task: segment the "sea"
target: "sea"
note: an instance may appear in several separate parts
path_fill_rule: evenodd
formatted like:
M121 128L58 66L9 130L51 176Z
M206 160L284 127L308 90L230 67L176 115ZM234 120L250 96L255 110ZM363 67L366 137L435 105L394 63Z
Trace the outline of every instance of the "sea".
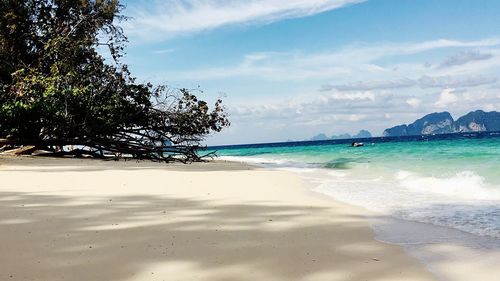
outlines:
M500 132L475 132L454 134L356 139L236 145L212 147L222 159L241 161L268 168L292 171L311 183L312 190L329 196L335 200L364 208L384 220L372 220L372 226L379 240L406 246L451 242L477 249L483 249L500 253ZM353 141L364 143L362 147L351 147Z

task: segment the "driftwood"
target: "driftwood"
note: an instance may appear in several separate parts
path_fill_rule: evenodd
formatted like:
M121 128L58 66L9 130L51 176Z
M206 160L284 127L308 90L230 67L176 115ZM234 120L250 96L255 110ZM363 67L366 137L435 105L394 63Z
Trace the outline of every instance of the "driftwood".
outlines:
M85 140L78 139L58 140L18 140L0 139L0 146L5 148L3 154L16 155L31 155L61 157L89 157L101 159L112 159L117 160L131 158L141 160L149 160L161 162L180 162L187 163L204 161L215 157L215 152L209 152L205 154L198 154L204 148L196 145L162 145L166 141L154 140L148 138L133 136L124 137L123 135L118 138L97 138Z
M6 150L1 154L8 155L24 155L31 154L38 149L34 146L25 146L16 148L11 146L9 147L3 148L3 150Z

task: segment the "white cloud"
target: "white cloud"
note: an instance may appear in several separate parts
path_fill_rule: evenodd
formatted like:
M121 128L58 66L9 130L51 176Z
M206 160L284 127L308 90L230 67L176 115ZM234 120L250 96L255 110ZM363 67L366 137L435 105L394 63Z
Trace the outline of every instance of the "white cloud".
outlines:
M386 89L389 90L418 86L423 89L430 88L455 88L472 87L496 83L499 79L497 77L489 75L455 75L433 76L424 75L417 79L401 78L396 80L378 81L360 81L346 84L330 85L323 85L320 89L320 91L329 91L333 89L340 91L365 91Z
M448 67L456 66L457 65L461 65L474 61L485 60L489 59L493 57L493 55L489 53L482 53L476 50L472 51L463 51L453 55L445 59L440 65L441 68Z
M389 125L387 119L393 116L399 117L401 115L399 106L404 100L397 96L382 92L344 92L334 91L327 93L322 93L315 91L283 99L252 105L244 103L229 105L228 111L235 126L211 140L211 143L244 142L263 142L273 140L285 140L290 138L299 139L306 139L320 132L326 132L330 135L335 134L348 133L353 134L362 129L368 129L377 136ZM410 119L404 119L405 122L416 117L412 114Z
M159 50L154 50L153 53L155 54L162 55L171 53L175 51L174 49L163 49Z
M331 95L331 98L335 100L344 100L351 101L362 100L366 100L375 101L375 96L373 92L369 91L364 91L366 92L358 92L350 93L336 92Z
M133 18L124 24L129 34L143 38L166 39L173 37L235 24L263 24L291 18L295 18L308 16L356 3L364 2L366 0L248 0L244 1L238 0L166 0L164 1L156 1L151 9L142 8L138 5L132 5L126 9L126 14Z
M300 120L309 122L324 114L331 116L336 116L337 120L346 120L355 121L359 120L351 111L359 107L367 107L367 105L372 104L376 101L376 97L374 93L370 92L345 93L339 92L334 92L334 93L318 95L307 95L301 98L294 98L255 105L234 106L229 108L231 115L237 118L254 118L270 120L275 119L293 118L291 120ZM346 105L350 105L348 108Z
M412 107L414 107L414 108L418 107L422 104L422 100L417 98L410 98L406 100L406 103Z
M454 75L456 76L448 75L443 76L433 76L435 77L427 76L422 76L418 81L418 85L423 88L428 88L461 87L471 87L483 85L496 83L498 79L497 77L489 75Z
M437 107L441 107L442 108L447 107L452 104L456 103L458 101L458 97L454 94L455 89L446 89L442 91L438 100L435 104Z
M283 52L263 52L246 54L233 64L164 73L160 75L176 80L203 82L205 80L221 85L236 78L247 87L253 88L253 80L278 88L284 87L266 95L260 92L259 99L242 97L228 106L232 121L239 126L228 133L226 138L234 142L252 142L309 138L319 132L337 133L354 133L362 129L368 129L375 135L379 135L385 129L397 124L410 123L430 112L448 110L456 117L476 109L500 109L498 86L500 67L500 42L497 38L473 41L439 40L409 43L355 44L328 51L308 53L299 51ZM448 55L470 48L484 54L491 54L491 58L475 60L470 63L456 63L451 67L439 67L440 63L453 56ZM421 52L440 50L429 56L434 59L432 66L423 64L422 58L430 58ZM239 95L241 87L230 90L224 89L231 98ZM322 91L318 91L318 85L324 85ZM224 139L227 133L223 133L219 138ZM247 139L249 135L256 138Z
M429 50L440 48L455 47L483 47L499 45L500 44L500 40L496 38L492 38L488 39L473 41L463 41L443 39L425 42L411 46L402 52L410 54L413 53L418 53L423 52Z
M500 108L498 89L498 81L500 70L500 42L497 38L473 41L437 40L421 42L372 44L354 44L337 49L320 52L263 52L246 54L234 63L219 66L215 65L179 71L155 73L156 77L169 77L170 81L194 82L203 84L205 80L218 85L218 89L228 93L228 110L234 127L220 135L221 140L225 139L234 142L249 142L270 141L291 138L307 138L320 132L339 133L353 133L362 129L368 129L376 135L392 125L411 122L430 112L447 110L458 116L479 108L492 110ZM275 88L272 93L259 93L259 98L250 95L231 101L229 100L250 88L265 92L268 84ZM490 54L491 58L485 59L473 55L460 58L448 55L456 53L457 49L467 53L468 48L483 54ZM431 65L426 65L422 58L435 58ZM420 53L435 50L441 50L429 56ZM449 67L439 67L448 60ZM322 91L318 91L318 86L323 84ZM251 84L256 81L265 85ZM450 58L456 58L453 63Z
M386 81L369 81L365 82L363 81L359 81L354 83L339 85L326 85L322 86L321 90L326 91L334 89L341 91L357 91L383 89L389 89L404 88L409 87L415 85L415 81L407 78L402 78L402 79Z
M488 104L483 108L487 111L491 111L498 110L497 106L496 108L495 105L491 104Z
M367 116L362 114L346 114L344 115L332 115L334 116L334 120L343 121L348 121L355 122L363 120L367 118Z
M496 78L490 75L478 74L482 71L486 71L500 66L500 40L494 38L474 41L438 40L410 43L357 44L344 47L339 49L314 53L307 53L298 51L286 52L266 52L245 54L240 61L231 65L196 68L185 71L175 71L160 74L161 76L176 80L194 80L198 81L239 77L250 77L273 81L322 80L329 79L338 81L336 83L324 84L321 89L326 90L332 89L358 91L404 88L416 85L423 87L461 87L454 84L473 85L478 85L495 82ZM470 68L464 64L454 68L428 68L421 62L386 65L380 63L381 60L390 59L396 57L409 57L422 52L435 50L443 48L465 48L463 47L484 48L489 48L492 58ZM357 83L346 79L350 77L357 77ZM458 75L460 79L452 79Z
M491 110L500 110L500 96L497 89L485 86L468 90L461 90L446 89L437 93L433 92L425 93L420 90L416 92L402 92L394 93L390 91L380 90L365 92L341 92L334 90L330 92L312 92L292 95L287 98L282 98L251 105L245 102L227 106L234 126L210 141L214 144L275 141L291 139L302 140L307 139L321 132L327 133L328 135L346 133L353 134L362 129L366 129L375 135L380 135L384 129L400 124L412 122L428 113L445 110L450 112L456 118L476 109Z

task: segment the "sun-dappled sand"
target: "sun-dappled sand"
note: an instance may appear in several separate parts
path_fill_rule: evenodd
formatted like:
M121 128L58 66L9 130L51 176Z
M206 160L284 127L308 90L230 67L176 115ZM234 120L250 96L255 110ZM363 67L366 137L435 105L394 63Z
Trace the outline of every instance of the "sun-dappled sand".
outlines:
M123 162L64 159L4 158L0 162L0 280L180 280L433 280L432 275L420 264L397 246L382 243L375 240L362 211L336 202L309 191L299 178L287 172L260 169L234 162L221 162L169 165L136 161Z

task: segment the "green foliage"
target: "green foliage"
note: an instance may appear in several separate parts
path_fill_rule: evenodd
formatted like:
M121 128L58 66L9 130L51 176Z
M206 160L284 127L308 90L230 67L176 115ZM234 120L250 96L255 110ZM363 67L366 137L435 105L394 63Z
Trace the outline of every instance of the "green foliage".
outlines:
M120 14L121 6L117 0L0 0L0 138L6 138L18 144L45 144L56 143L85 145L93 149L121 152L129 152L140 157L156 155L163 144L167 142L189 147L196 146L209 133L219 131L230 124L219 99L211 111L205 101L200 100L187 89L173 90L163 86L154 87L149 83L137 83L130 73L127 66L120 62L126 41L121 28L115 24L125 19ZM112 62L108 62L97 50L107 48ZM137 154L131 152L138 149L143 152Z

